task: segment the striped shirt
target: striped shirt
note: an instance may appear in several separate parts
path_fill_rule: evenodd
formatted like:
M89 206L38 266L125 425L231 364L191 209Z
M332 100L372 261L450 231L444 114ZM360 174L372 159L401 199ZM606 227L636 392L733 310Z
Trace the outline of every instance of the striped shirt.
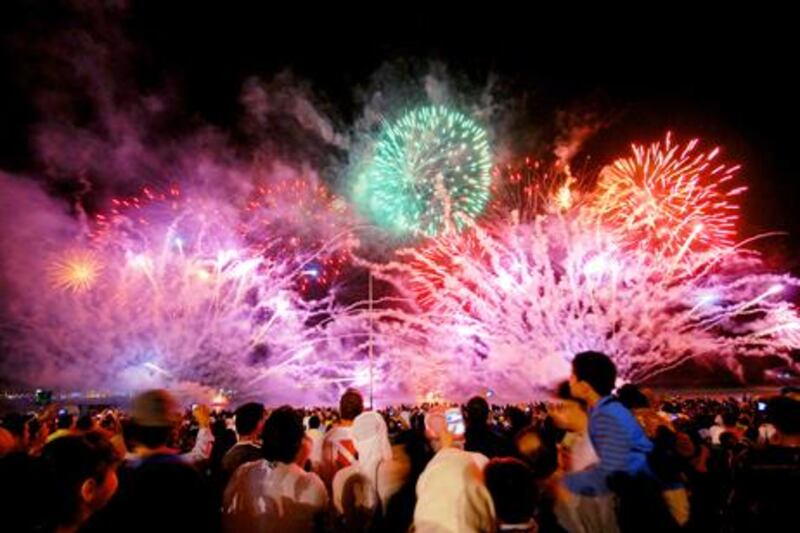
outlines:
M621 472L633 475L642 472L648 472L647 455L654 447L631 412L611 396L606 396L589 410L589 435L600 462L582 471L565 475L565 483L568 489L574 493L585 496L597 496L610 493L606 480L612 473Z

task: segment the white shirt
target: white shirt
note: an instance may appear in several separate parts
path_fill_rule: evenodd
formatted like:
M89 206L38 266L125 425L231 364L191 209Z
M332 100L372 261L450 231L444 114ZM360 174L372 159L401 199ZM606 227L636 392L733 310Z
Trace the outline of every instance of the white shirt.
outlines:
M357 452L355 448L355 442L353 438L351 426L336 426L326 433L323 441L322 458L322 462L320 466L320 473L326 484L330 485L336 473L341 469L354 464L357 462Z
M316 474L305 472L296 464L271 463L263 459L244 464L237 469L225 491L223 502L223 530L227 532L260 533L276 532L285 533L313 531L317 522L328 506L327 493L323 483Z
M588 432L576 432L572 434L572 444L570 448L570 472L582 471L590 466L599 462L599 459L589 437Z
M324 434L318 429L310 429L306 431L306 433L312 443L311 451L309 457L310 460L315 470L322 461L322 451L324 438Z
M765 423L760 426L758 430L759 434L758 441L759 444L763 445L771 443L777 432L776 428L770 423Z

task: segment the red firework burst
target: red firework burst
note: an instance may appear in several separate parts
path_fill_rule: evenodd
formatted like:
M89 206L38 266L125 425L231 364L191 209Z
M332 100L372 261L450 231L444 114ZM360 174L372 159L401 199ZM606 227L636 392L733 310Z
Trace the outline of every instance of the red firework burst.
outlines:
M720 150L715 148L709 152L695 151L699 143L696 138L684 146L674 144L669 132L664 142L657 142L648 146L632 145L633 157L621 158L600 171L594 204L602 218L613 228L619 228L630 241L648 246L652 250L670 254L715 250L731 246L735 241L739 206L732 199L747 189L743 186L732 188L731 183L740 165L730 166L717 160Z

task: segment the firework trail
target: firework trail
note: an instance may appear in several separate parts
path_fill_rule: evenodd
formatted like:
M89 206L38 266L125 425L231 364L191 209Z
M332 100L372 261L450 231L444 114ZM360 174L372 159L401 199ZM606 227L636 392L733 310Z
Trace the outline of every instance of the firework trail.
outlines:
M426 301L411 312L386 312L392 334L379 348L391 360L406 365L412 374L425 376L425 380L414 379L416 394L442 390L458 398L484 385L501 390L508 399L528 398L538 387L547 387L569 373L569 362L577 351L601 350L613 356L625 380L644 380L693 359L736 368L738 355L786 355L799 344L800 319L785 295L800 283L788 276L754 272L753 255L734 250L725 255L725 266L689 277L666 276L657 256L645 249L626 251L613 233L603 230L589 209L568 214L542 217L527 225L508 225L475 230L467 243L463 236L442 237L422 250L403 249L397 262L376 269L376 274L398 285L415 302L421 289ZM437 257L458 258L442 264L431 281L432 260ZM707 261L717 263L717 254L706 254Z

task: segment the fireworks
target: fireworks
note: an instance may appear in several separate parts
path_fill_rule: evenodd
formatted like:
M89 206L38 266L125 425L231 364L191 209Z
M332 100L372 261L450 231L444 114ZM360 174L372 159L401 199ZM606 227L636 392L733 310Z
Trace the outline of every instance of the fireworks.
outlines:
M698 140L693 140L684 147L673 143L669 133L663 143L654 143L648 147L633 145L633 157L619 159L601 171L595 197L595 204L601 216L610 226L619 228L629 242L637 243L668 254L683 254L696 250L718 250L731 246L735 241L738 206L731 200L747 188L729 185L740 167L727 165L717 160L719 148L707 153L697 152Z
M367 265L380 282L377 300L364 301L340 274L350 258L355 223L348 206L310 175L285 180L269 176L233 198L205 185L143 189L139 195L116 199L85 228L55 223L54 239L31 240L28 232L8 241L32 246L23 257L26 272L14 272L13 293L36 297L15 297L9 308L9 354L3 368L31 368L60 382L124 388L194 384L267 395L272 402L329 402L348 386L366 386L374 374L379 397L391 400L436 396L459 398L483 388L496 389L505 400L522 400L568 375L573 354L590 349L611 354L625 380L646 380L690 361L739 371L743 357L777 355L792 365L790 354L800 347L800 318L792 299L800 280L768 272L757 254L736 243L736 198L745 188L730 185L738 168L717 162L718 150L701 154L696 141L680 147L668 137L602 169L594 192L585 173L574 175L563 160L552 164L533 159L492 170L487 134L470 118L441 106L414 109L383 129L359 179L357 200L374 221L402 236L422 237L388 263ZM3 264L5 278L13 267Z
M244 210L244 238L248 246L267 257L276 258L294 258L294 262L300 267L298 282L300 289L305 293L313 287L325 287L338 278L349 259L349 249L353 241L351 230L352 224L348 206L340 199L331 194L326 187L314 184L311 179L299 179L283 180L275 185L263 185L256 188Z
M76 293L88 290L95 284L102 270L102 266L96 255L91 250L70 250L52 262L49 268L49 276L53 286L59 289L70 291Z
M496 166L493 170L492 199L491 204L494 218L519 223L532 222L536 217L549 212L564 211L574 207L580 194L579 187L579 179L573 175L568 165L553 165L535 158L527 157L519 164L508 164Z
M395 122L385 125L376 142L374 152L363 173L358 176L357 200L364 210L378 224L400 235L421 235L433 236L453 230L460 230L483 212L489 200L491 154L486 131L473 120L465 115L441 106L428 106L411 110Z
M122 391L150 386L178 387L188 384L233 388L242 393L262 393L277 401L329 401L354 380L360 352L351 348L349 332L335 322L344 312L329 293L307 301L297 289L298 263L290 253L269 255L244 242L241 213L225 199L179 194L165 201L157 195L152 202L116 203L113 215L100 216L96 231L91 232L91 249L62 252L49 268L51 285L85 296L38 288L33 277L27 290L38 297L21 300L15 329L27 333L14 341L18 349L6 363L22 367L27 357L35 356L45 370L43 376L52 375L61 384L90 384Z
M415 391L444 390L456 398L474 392L481 385L497 387L507 399L527 399L538 387L548 387L569 373L569 362L575 353L586 350L601 350L613 356L624 379L645 380L691 359L736 367L737 355L784 355L800 345L788 339L800 326L795 308L786 300L785 291L800 284L788 276L753 273L753 257L733 250L725 256L725 268L705 271L690 278L666 275L656 255L646 249L626 250L614 234L599 229L593 212L585 210L565 216L541 217L531 224L495 226L488 230L477 229L466 244L462 236L442 237L422 251L404 249L399 262L377 269L378 275L417 296L421 280L435 280L435 290L425 291L425 304L410 312L386 313L393 337L379 348L394 360L399 352L414 360L405 366L431 370ZM717 256L708 252L703 260L716 263ZM435 268L432 263L438 258L450 258Z

